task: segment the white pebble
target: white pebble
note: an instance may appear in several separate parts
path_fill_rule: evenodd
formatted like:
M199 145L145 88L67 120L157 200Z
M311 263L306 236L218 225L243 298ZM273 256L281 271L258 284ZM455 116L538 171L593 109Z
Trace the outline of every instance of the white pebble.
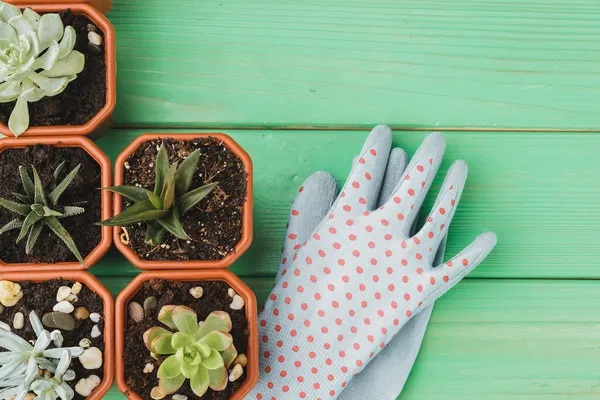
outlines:
M93 322L98 323L100 319L100 314L98 313L91 313L89 316L90 320Z
M74 311L74 307L70 302L66 301L60 301L60 302L55 305L54 304L53 311L58 312L69 314Z
M56 298L57 302L60 302L67 299L72 293L71 290L71 288L67 286L62 286L58 289Z
M99 46L102 44L102 37L98 34L96 32L90 31L88 34L88 40L93 44Z
M231 288L229 288L228 291L228 296L233 298L236 294L234 290Z
M71 289L71 293L75 295L79 294L82 289L82 284L79 282L75 282Z
M236 294L233 298L232 302L229 307L235 310L239 310L243 308L245 304L243 298L240 296Z
M70 301L68 302L74 303L78 302L78 296L74 295L75 294L71 294L64 300Z
M101 368L103 360L103 355L101 351L96 347L91 347L86 349L80 357L79 355L79 360L83 366L85 368L89 370Z
M24 326L24 317L23 313L19 312L18 312L14 315L13 322L13 327L16 329L22 329Z
M95 388L99 385L101 381L99 377L95 375L92 375L87 378L84 378L78 381L75 387L75 391L82 396L86 397L90 395Z
M96 338L100 336L101 335L101 331L99 330L98 325L94 325L92 328L91 332L91 336L92 338Z
M232 369L229 375L229 381L232 382L236 381L243 373L243 369L240 364L235 364L235 365Z
M11 331L10 327L7 323L0 321L0 329L2 329L10 332Z
M188 398L187 396L179 394L176 394L172 396L172 399L175 400L187 400Z
M144 312L143 308L139 303L135 302L131 302L128 307L129 315L129 317L135 321L136 322L140 322L143 320L144 316Z
M198 299L202 297L203 293L203 288L199 286L198 286L190 289L189 292L194 298Z
M144 367L143 372L146 373L150 373L154 371L154 365L151 363L147 363Z
M84 338L80 340L79 345L81 347L85 348L89 348L91 345L91 341L89 339L85 338Z

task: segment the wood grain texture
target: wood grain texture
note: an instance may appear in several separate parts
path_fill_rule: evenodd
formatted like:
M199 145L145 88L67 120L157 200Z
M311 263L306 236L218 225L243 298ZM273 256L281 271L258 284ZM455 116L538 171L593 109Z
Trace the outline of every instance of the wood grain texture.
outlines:
M600 136L592 134L524 133L482 133L446 132L447 148L445 160L425 206L428 210L451 161L462 158L468 162L470 170L468 182L452 226L447 252L449 256L458 252L479 234L487 230L495 231L499 238L497 247L483 264L472 273L470 277L551 278L600 278L600 158L596 155L600 145ZM351 161L361 147L367 132L322 131L225 131L248 151L254 162L255 182L254 240L250 250L230 269L241 276L273 275L278 265L281 245L289 208L299 186L312 173L318 170L330 170L342 183L348 173ZM114 248L92 271L98 274L131 276L137 272ZM132 130L113 130L97 143L114 160L119 152L142 131ZM425 132L395 132L394 145L404 147L412 155L425 136Z
M398 400L488 400L543 400L592 399L600 396L600 376L598 372L598 361L600 354L600 294L597 281L484 280L472 279L460 284L437 302L420 354L405 388ZM273 278L247 278L243 280L256 292L261 304L269 293ZM124 285L124 278L103 277L102 281L116 294ZM114 388L104 399L116 400L125 398Z
M306 0L203 0L115 0L110 16L118 35L118 105L114 117L119 126L223 127L367 127L381 122L404 128L565 129L599 130L600 118L596 105L600 102L600 76L598 72L600 32L600 3L595 0L436 0L424 1Z

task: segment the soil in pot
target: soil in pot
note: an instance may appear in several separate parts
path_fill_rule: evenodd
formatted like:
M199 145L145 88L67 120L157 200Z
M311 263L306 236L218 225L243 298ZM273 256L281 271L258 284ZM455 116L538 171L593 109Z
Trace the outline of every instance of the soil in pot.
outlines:
M71 235L84 259L101 242L101 228L94 224L101 219L101 194L98 189L101 185L101 170L99 165L83 148L37 145L20 148L8 148L0 153L0 174L2 181L0 188L0 198L15 200L13 193L23 193L23 188L19 173L19 166L26 166L31 177L31 166L35 166L40 176L44 188L48 188L53 178L54 171L61 162L66 162L63 168L63 176L81 163L81 168L73 181L61 197L59 203L63 205L71 205L81 202L86 202L81 206L85 208L84 214L65 218L59 221ZM27 256L25 250L26 240L22 240L19 244L14 244L19 233L18 229L6 232L0 237L4 245L0 247L0 260L6 263L39 263L76 262L76 258L67 247L48 227L44 227L31 254ZM16 215L0 207L0 227L14 219Z
M245 309L235 310L231 309L232 298L229 293L230 287L227 283L220 281L200 281L194 282L168 281L157 279L153 279L146 282L130 302L128 308L134 302L142 306L147 298L153 297L157 299L156 307L150 313L142 313L138 318L130 311L128 316L124 347L125 351L125 377L129 389L137 393L142 399L151 399L150 392L158 384L157 371L165 356L158 360L152 358L142 339L145 331L154 326L160 326L167 328L159 322L157 318L159 310L166 305L183 305L191 308L197 313L198 321L203 321L212 311L225 311L229 314L232 321L231 335L238 354L246 354L249 334ZM210 389L200 398L209 400L228 399L242 385L246 378L246 368L243 374L233 382L228 381L226 389L222 391L214 391ZM186 395L189 399L198 398L191 389L187 379L176 394ZM190 293L190 289L202 287L202 297L196 298ZM173 397L167 395L166 400Z
M186 141L181 141L170 139L157 139L143 143L132 155L127 162L124 175L124 184L138 186L153 190L155 178L155 170L154 165L160 144L164 143L169 155L170 163L176 162L181 163L193 150L200 149L201 153L197 171L192 182L191 189L215 182L219 183L217 187L193 209L180 218L185 230L192 240L188 241L178 240L168 234L165 243L160 246L150 246L145 243L146 224L127 227L129 238L129 245L141 259L152 261L157 260L186 261L191 260L220 260L235 250L236 244L241 240L243 220L243 208L246 198L247 178L243 163L230 149L217 139L210 137ZM124 208L129 205L125 201Z
M77 310L77 317L88 316L84 319L75 318L75 310L69 313L75 323L74 329L70 330L59 329L64 339L62 347L77 347L84 338L90 341L86 349L97 348L104 354L104 306L102 298L82 283L79 291L75 281L58 279L40 282L21 281L15 282L21 286L23 296L14 306L8 307L0 306L0 321L7 324L13 332L28 341L35 341L37 337L29 321L29 315L31 311L35 311L41 321L45 314L53 312L53 308L57 303L57 295L60 287L71 288L71 292L76 298L70 297L69 303L76 309L83 306L87 311ZM85 398L74 389L81 379L86 379L92 375L98 376L100 383L104 376L104 368L102 364L99 368L89 369L85 368L79 359L72 359L69 368L75 372L76 378L68 383L75 391L75 399L81 399ZM24 318L24 326L18 330L19 324L15 325L15 316L20 312ZM51 332L57 328L44 326L47 331ZM53 343L47 348L56 348Z
M74 81L70 82L65 90L57 96L44 98L39 101L28 104L30 120L29 126L84 125L102 109L106 102L106 71L103 33L84 15L74 13L68 9L59 13L64 26L72 26L75 30L77 35L75 49L85 55L85 65L83 70ZM0 121L6 125L17 101L6 103L0 103ZM101 46L90 45L88 35L91 29L103 38L103 42Z

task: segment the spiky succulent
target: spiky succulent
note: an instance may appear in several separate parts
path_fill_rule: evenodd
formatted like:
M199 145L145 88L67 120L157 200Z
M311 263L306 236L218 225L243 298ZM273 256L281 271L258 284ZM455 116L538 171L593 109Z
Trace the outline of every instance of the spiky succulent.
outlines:
M153 191L140 187L127 185L110 187L105 189L120 194L135 203L119 214L100 223L98 225L111 226L127 226L143 222L147 222L147 228L145 240L147 244L154 245L162 244L167 231L179 239L190 240L179 218L194 207L215 188L218 183L212 183L190 190L193 177L196 172L200 154L199 150L194 151L178 166L176 162L170 166L167 151L163 144L157 153L155 172L155 186Z
M228 313L221 311L212 312L200 326L198 325L197 314L190 308L183 306L169 306L161 308L158 318L160 322L177 331L174 333L162 327L152 327L144 333L144 341L148 349L156 355L170 355L162 363L158 370L159 385L152 390L152 397L159 399L167 395L176 393L186 380L190 378L190 386L194 393L200 397L210 388L216 391L224 390L227 384L227 369L237 356L237 352L233 344L230 333L232 326L231 320Z
M83 54L75 50L76 32L70 25L65 28L59 15L55 13L49 13L42 16L28 8L21 12L16 6L0 1L0 102L17 101L9 119L9 128L17 136L26 131L29 126L28 102L36 102L47 96L51 97L60 94L77 76L84 68L85 58Z
M72 237L59 221L61 219L81 214L86 210L78 205L60 206L58 202L61 196L72 182L80 169L80 164L66 175L63 180L58 182L65 163L64 161L54 170L52 185L50 193L46 194L37 170L32 166L33 180L29 177L26 167L19 166L19 171L24 193L12 193L17 201L0 198L0 206L19 216L10 221L0 228L0 235L10 230L20 229L16 242L18 243L27 236L26 254L30 254L34 247L44 226L46 226L64 242L80 263L85 264Z
M36 313L32 311L29 316L31 324L37 336L36 343L32 345L15 333L0 329L0 347L7 350L0 353L0 398L5 399L14 396L16 400L23 400L30 390L37 391L38 399L53 400L59 397L63 400L70 400L75 395L69 385L63 382L74 379L75 375L74 371L68 369L72 357L78 357L82 354L84 349L80 347L74 347L62 348L62 336L58 330L51 333L44 329ZM54 375L50 378L43 378L38 375L38 369L46 370ZM56 348L48 348L53 341Z

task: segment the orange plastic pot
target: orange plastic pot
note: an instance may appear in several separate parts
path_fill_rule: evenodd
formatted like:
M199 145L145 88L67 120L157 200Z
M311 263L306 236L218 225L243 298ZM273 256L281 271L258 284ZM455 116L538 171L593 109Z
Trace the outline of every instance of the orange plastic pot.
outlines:
M253 230L253 193L252 189L253 179L252 161L248 154L229 136L221 133L211 133L207 134L144 134L137 137L117 158L115 168L115 185L124 185L124 164L142 143L159 138L169 138L181 141L188 141L200 138L213 137L221 141L237 156L242 160L247 176L247 192L243 218L241 239L235 247L235 251L220 260L213 261L203 260L179 261L153 261L143 260L128 246L122 243L120 239L121 227L115 227L113 232L115 245L128 260L137 267L144 270L173 269L227 268L245 252L252 242ZM114 216L122 212L122 195L114 194Z
M80 271L46 271L33 273L21 272L2 272L0 274L0 280L9 280L14 282L25 281L41 282L56 279L64 279L76 281L86 285L101 297L104 303L104 348L103 357L104 377L100 384L87 398L89 400L100 400L111 387L114 379L114 301L110 292L92 275L86 272Z
M41 138L7 138L0 140L0 153L6 149L11 148L22 148L35 145L49 145L57 147L78 147L82 148L100 165L101 171L101 183L102 187L107 187L111 185L111 165L108 158L90 139L82 137L45 137ZM87 268L78 262L62 262L51 264L11 263L6 263L0 260L0 271L26 271L57 270L83 270ZM92 266L107 252L111 245L112 240L111 236L112 232L110 227L101 227L101 240L97 247L92 250L84 259L85 263L88 268ZM101 191L101 219L109 218L112 214L111 209L112 195L107 191Z
M116 304L116 380L119 389L128 399L141 400L140 396L128 388L125 372L125 359L127 355L125 348L125 337L127 322L128 304L137 293L145 282L154 278L171 281L224 281L234 289L244 300L249 333L247 354L248 362L246 368L247 378L239 389L231 396L229 400L241 400L257 384L259 373L257 307L256 297L249 287L231 272L224 270L204 270L202 271L159 271L145 272L137 276L117 297Z
M84 125L31 126L19 137L34 136L77 135L87 135L99 128L101 125L106 126L105 121L109 120L116 103L116 48L114 27L102 13L90 5L82 3L57 3L50 0L43 2L38 0L30 1L9 0L8 2L23 8L29 7L41 14L59 12L66 9L70 9L74 12L86 15L104 34L104 44L106 71L106 101L104 107L92 118ZM0 123L0 133L6 136L14 136L6 124Z

